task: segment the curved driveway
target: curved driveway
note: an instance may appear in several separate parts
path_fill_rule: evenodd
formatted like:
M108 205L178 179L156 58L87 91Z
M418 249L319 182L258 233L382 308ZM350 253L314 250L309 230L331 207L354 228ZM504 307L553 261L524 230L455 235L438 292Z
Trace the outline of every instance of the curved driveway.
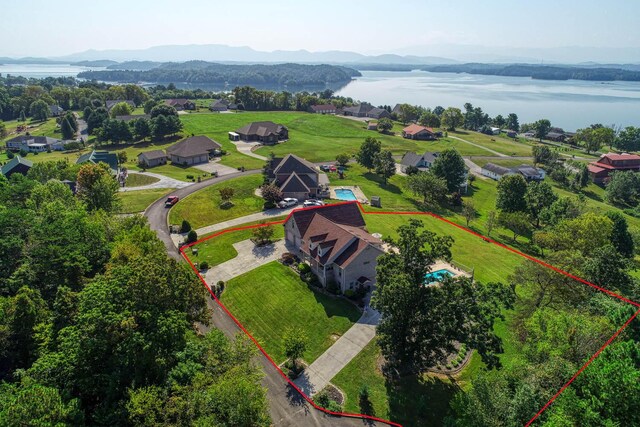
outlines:
M330 416L314 408L285 380L271 363L264 355L260 355L259 360L265 374L262 384L266 388L271 418L275 426L310 426L327 427L331 426L344 427L360 427L364 424L370 426L380 425L379 423L371 422L356 418L336 417ZM148 207L144 213L148 220L151 228L163 242L170 256L180 261L182 257L172 241L169 231L167 222L169 209L164 207L165 198L161 198ZM208 299L208 304L212 311L212 326L222 331L227 336L232 338L241 330L214 300ZM262 170L250 170L252 171L239 172L197 183L175 191L169 194L183 198L199 190L218 183L244 175L260 174ZM201 328L205 331L210 328Z

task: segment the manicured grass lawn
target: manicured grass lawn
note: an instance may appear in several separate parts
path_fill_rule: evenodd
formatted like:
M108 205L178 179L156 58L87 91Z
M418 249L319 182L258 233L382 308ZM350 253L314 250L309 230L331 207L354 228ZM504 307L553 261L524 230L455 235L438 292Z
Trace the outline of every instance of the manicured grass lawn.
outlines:
M530 156L531 152L532 144L525 139L519 139L515 140L501 135L486 135L479 132L468 131L466 130L456 130L458 131L448 132L448 135L455 136L491 149L500 153L512 156Z
M43 122L28 119L25 123L28 127L27 132L34 136L47 136L57 138L62 138L61 133L57 125L55 118L50 118ZM24 135L24 132L19 134L14 133L17 127L24 123L17 120L4 121L6 129L9 134L0 141L4 142L19 135Z
M488 163L492 163L501 166L509 168L517 166L524 164L531 165L533 164L532 160L524 160L508 158L492 159L476 158L478 159L474 158L471 160L479 166L482 167Z
M252 229L244 230L235 231L220 235L205 241L197 245L198 255L195 256L187 253L193 262L201 263L205 261L212 267L234 258L238 255L232 244L252 238ZM272 226L274 230L273 241L284 238L284 226L277 224ZM272 218L268 221L277 221L285 219L285 216ZM210 235L220 233L220 231L198 237L201 239ZM248 223L243 225L251 225L261 223L261 221Z
M146 175L138 174L132 174L134 173L128 175L126 182L126 187L136 187L148 185L152 184L159 181L159 179L155 177Z
M119 192L118 197L122 204L120 211L120 213L135 213L144 211L151 203L160 198L173 191L173 189L152 189L135 191L125 192Z
M256 189L261 184L263 179L262 175L248 175L210 186L194 193L178 202L170 211L169 220L171 224L180 224L184 218L189 222L194 229L261 211L264 203L263 199L258 197L254 194ZM228 209L220 209L221 200L219 190L228 187L233 188L235 192L232 201L235 205Z
M352 304L341 299L335 299L313 292L291 269L276 262L272 262L228 281L221 300L227 307L261 344L278 365L286 359L283 350L283 335L288 328L298 327L305 331L308 338L307 349L304 354L304 360L310 364L335 342L335 338L347 331L360 316L360 312Z

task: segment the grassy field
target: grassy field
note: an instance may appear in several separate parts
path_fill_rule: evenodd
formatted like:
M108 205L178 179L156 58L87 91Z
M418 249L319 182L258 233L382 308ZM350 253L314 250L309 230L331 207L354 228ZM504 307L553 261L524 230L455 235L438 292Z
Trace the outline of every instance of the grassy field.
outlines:
M533 160L525 160L509 158L497 158L493 159L479 158L472 158L471 160L476 164L481 167L482 167L488 163L492 163L501 166L509 168L517 166L524 164L531 165L533 164Z
M227 284L221 300L261 344L277 364L286 360L282 346L283 333L289 328L298 327L305 331L309 342L303 359L310 364L335 342L335 340L350 328L360 316L360 312L350 303L340 299L335 299L314 292L307 287L291 269L275 261L230 280Z
M62 138L60 130L56 122L55 118L50 118L43 122L28 119L25 123L28 127L27 132L34 136L47 136L57 138ZM4 138L0 140L4 143L7 140L19 135L24 135L24 133L19 134L15 133L17 126L23 124L17 120L4 121L8 135Z
M235 231L217 236L213 238L198 244L198 255L188 254L193 262L201 263L205 261L212 267L234 258L238 255L232 244L252 238L252 229L246 230ZM278 240L284 238L284 229L282 225L274 225L274 231L273 240ZM285 216L270 219L270 221L275 221L284 220ZM251 225L261 223L261 221L248 223L243 225ZM219 231L198 237L201 239L211 234L219 233Z
M194 229L261 211L264 203L263 199L258 197L253 193L262 182L262 175L248 175L207 187L188 196L177 203L170 211L169 220L171 224L180 224L184 218L189 222ZM219 189L232 187L235 192L232 201L235 205L228 209L220 209L220 200Z
M513 156L530 156L533 144L525 139L524 138L516 139L515 140L502 135L487 135L477 132L462 130L456 130L458 131L448 132L448 135L457 137L483 146L506 155Z
M153 189L124 192L119 192L118 197L121 202L121 206L120 213L136 213L144 211L151 203L160 198L173 191L175 189L160 188L162 189Z
M136 187L148 185L161 181L158 178L151 176L139 174L130 174L127 176L126 185L128 187Z

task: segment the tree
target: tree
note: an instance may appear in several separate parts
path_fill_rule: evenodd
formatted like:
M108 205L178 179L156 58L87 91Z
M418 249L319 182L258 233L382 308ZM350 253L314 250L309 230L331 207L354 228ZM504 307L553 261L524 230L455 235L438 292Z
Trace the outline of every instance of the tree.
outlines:
M632 258L634 254L634 242L631 234L628 229L628 225L624 216L618 211L608 211L604 215L612 221L613 225L611 236L611 243L618 252L625 257Z
M505 228L509 230L513 233L513 241L516 242L518 235L523 235L529 232L531 228L527 216L524 212L518 211L511 212L507 211L501 211L498 217L498 223Z
M222 202L226 202L230 201L234 194L234 189L231 187L225 187L221 189L220 188L219 192Z
M640 193L640 177L635 173L631 171L614 171L609 174L609 181L605 188L605 199L612 204L617 204L636 205L638 201L638 197Z
M116 211L120 204L118 197L119 186L117 180L112 176L108 165L102 163L97 164L84 164L80 169L78 173L77 184L77 195L87 204L87 208L91 211L102 209L107 212L112 212Z
M0 121L0 138L3 138L7 136L7 132L5 123L1 120Z
M68 120L64 117L62 119L60 128L63 139L68 140L74 138L75 134L74 130L71 126Z
M25 109L21 109L20 112L19 121L21 122L25 122L26 120Z
M438 286L425 286L425 276L436 259L450 259L452 239L448 236L437 236L434 232L422 230L422 222L413 219L398 228L399 239L388 242L399 250L378 257L377 282L371 304L384 315L377 328L378 342L387 362L402 372L421 372L444 361L449 354L455 351L454 342L464 342L471 348L476 349L489 366L495 366L499 363L496 354L500 352L501 340L493 332L493 321L500 316L500 310L513 302L513 295L509 287L499 284L482 285L467 278L444 279Z
M136 119L133 124L134 135L136 140L144 140L151 136L151 128L150 121L144 118Z
M369 172L375 167L377 155L381 152L381 142L374 138L367 137L361 145L359 150L356 154L356 161L362 166L369 170Z
M126 163L128 159L127 152L125 151L120 151L116 153L118 161L118 164L122 165Z
M477 217L477 214L474 206L472 200L464 200L462 204L462 213L466 221L466 226L469 227L469 223Z
M542 145L536 145L532 147L532 152L534 163L534 165L541 164L548 165L552 165L556 163L558 158L557 152L551 150L548 146Z
M519 174L508 175L501 178L498 183L497 189L496 208L502 211L509 212L526 211L527 207L526 199L527 183L523 176Z
M37 100L32 103L30 107L30 114L33 119L37 121L44 121L49 118L51 113L49 107L45 101L41 100Z
M423 203L427 205L432 204L438 204L445 199L447 192L446 181L443 179L436 176L431 172L419 172L414 174L408 175L407 182L407 188L415 195L423 198Z
M192 228L189 222L185 219L183 219L181 224L180 231L182 233L188 233Z
M584 196L581 197L562 197L557 199L549 206L544 208L540 213L539 217L542 222L548 225L556 225L561 221L565 219L572 219L578 217L584 212L585 206Z
M196 231L192 229L187 233L187 237L186 242L187 244L194 243L198 240L198 235Z
M536 228L540 226L540 215L543 210L551 206L558 198L549 184L544 182L532 182L526 187L525 199L528 212Z
M275 231L273 225L264 223L261 226L253 229L252 234L253 240L257 246L263 245L269 243L270 243Z
M165 116L178 116L176 109L174 107L164 104L160 104L158 105L157 105L151 109L150 114L152 119L162 115Z
M345 153L341 153L341 154L336 155L336 160L338 164L342 166L346 166L348 163L350 159L350 157L349 155Z
M274 184L266 184L261 187L261 194L266 203L270 205L274 205L282 200L283 196L282 192L278 186Z
M445 149L437 156L430 169L436 176L444 179L447 184L447 188L449 192L457 192L464 183L466 179L466 166L462 157L455 149L451 148L452 149Z
M495 211L490 211L487 215L487 220L485 224L485 225L487 229L487 236L491 237L491 233L495 227L497 223L497 216Z
M452 107L448 107L442 114L440 118L441 120L441 125L449 131L455 131L456 128L462 126L464 122L464 117L460 109Z
M398 120L405 124L415 120L418 118L418 109L414 106L405 103L400 105L400 111L398 115Z
M516 132L519 132L520 128L519 122L517 114L513 113L510 113L506 119L505 127L508 129L513 130Z
M436 114L435 113L430 111L427 111L421 115L419 121L419 123L423 126L434 128L436 128L440 127L441 123L440 117Z
M602 247L611 244L611 238L613 231L613 222L608 217L590 212L588 212L576 218L563 220L550 230L547 237L545 246L556 251L566 251L568 250L579 251L583 257L589 257L596 248Z
M284 352L291 362L293 370L297 372L297 360L301 358L306 350L308 339L302 329L298 328L291 328L286 330L283 337L283 346Z
M541 119L533 123L533 128L535 132L535 137L539 139L541 141L546 137L549 132L551 128L551 124L549 120L545 119Z
M579 163L576 167L578 169L576 173L573 178L572 186L575 190L579 190L588 186L591 180L587 165L583 163Z
M115 118L118 116L130 115L131 114L133 110L130 104L126 102L120 102L116 104L110 109L109 114L111 118Z
M494 126L495 126L502 129L503 128L504 128L507 122L503 116L499 114L500 115L495 116L495 117L492 122Z
M393 127L393 122L388 118L381 118L378 122L378 130L382 133L388 133Z
M157 105L158 105L158 102L152 99L148 99L150 100L145 101L143 105L144 113L146 114L150 114L153 108Z
M619 132L614 142L615 147L619 150L626 151L636 151L640 150L640 127L628 126Z
M396 174L396 164L393 158L392 151L384 150L376 155L375 162L375 172L383 178L384 185L386 185L389 178Z
M154 140L161 140L170 133L169 130L170 126L167 117L164 115L160 115L151 120L151 134Z

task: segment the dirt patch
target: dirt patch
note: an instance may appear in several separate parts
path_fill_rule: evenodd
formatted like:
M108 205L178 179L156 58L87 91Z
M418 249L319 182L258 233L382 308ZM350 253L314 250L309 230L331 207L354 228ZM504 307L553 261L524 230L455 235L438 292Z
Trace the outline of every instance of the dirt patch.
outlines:
M344 394L337 387L332 384L327 384L329 385L325 386L321 392L324 392L328 395L329 399L334 401L340 405L344 405Z
M335 334L331 334L330 339L335 342L336 341L341 337L341 335Z

